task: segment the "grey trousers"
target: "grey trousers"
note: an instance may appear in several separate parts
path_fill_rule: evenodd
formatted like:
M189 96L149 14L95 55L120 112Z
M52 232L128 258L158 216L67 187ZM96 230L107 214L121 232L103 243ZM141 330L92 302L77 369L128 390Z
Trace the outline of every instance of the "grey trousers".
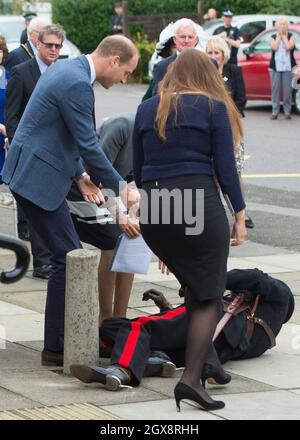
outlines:
M283 90L283 105L284 113L287 114L291 113L292 89L291 83L292 79L292 71L282 72L277 72L273 70L270 70L270 75L272 94L272 113L277 115L280 111L280 101L281 87Z

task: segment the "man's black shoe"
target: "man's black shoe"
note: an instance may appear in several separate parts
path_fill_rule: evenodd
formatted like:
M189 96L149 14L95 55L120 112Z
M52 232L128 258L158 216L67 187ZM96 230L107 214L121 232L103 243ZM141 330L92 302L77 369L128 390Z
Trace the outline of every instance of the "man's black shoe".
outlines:
M107 390L111 391L115 391L119 390L123 386L128 385L131 379L131 373L126 369L117 365L112 365L107 367L89 366L82 365L78 364L74 364L70 366L70 370L72 375L80 380L85 383L92 383L94 382L103 384Z
M163 377L172 377L176 370L176 366L166 354L165 352L152 352L147 362L144 372L144 377L152 377L156 376Z
M30 236L29 231L25 231L21 232L18 232L18 237L22 240L26 241L30 241Z
M34 268L32 275L34 277L45 279L47 279L49 278L52 266L50 265L42 265L44 266Z

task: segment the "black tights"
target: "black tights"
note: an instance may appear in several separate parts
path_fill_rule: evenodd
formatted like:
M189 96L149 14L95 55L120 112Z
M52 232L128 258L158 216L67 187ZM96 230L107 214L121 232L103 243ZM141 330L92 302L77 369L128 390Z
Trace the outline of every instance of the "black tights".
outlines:
M219 316L219 311L220 299L209 300L200 302L196 300L187 288L185 290L185 300L188 322L188 331L186 347L185 366L181 381L188 385L197 391L206 401L211 402L213 401L202 387L200 383L201 376L204 363L207 362L218 368L222 368L215 350L212 343L212 340Z

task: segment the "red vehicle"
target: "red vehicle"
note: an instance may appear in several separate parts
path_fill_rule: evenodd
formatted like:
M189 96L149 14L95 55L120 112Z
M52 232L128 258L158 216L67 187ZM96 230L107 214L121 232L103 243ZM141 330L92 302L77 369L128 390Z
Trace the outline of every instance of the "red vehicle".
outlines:
M246 88L246 96L247 100L266 100L271 101L271 89L269 71L268 69L271 57L270 39L273 34L277 32L276 27L262 32L252 41L248 47L243 50L238 59L238 63L242 70ZM298 24L289 25L289 31L295 36L295 50L294 54L297 64L300 65L300 23ZM300 114L300 89L293 91L294 108L296 112Z

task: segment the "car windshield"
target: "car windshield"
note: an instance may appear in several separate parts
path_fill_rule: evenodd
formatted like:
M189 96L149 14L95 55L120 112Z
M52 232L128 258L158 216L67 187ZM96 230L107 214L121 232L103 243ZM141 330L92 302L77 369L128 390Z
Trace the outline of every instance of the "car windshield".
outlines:
M15 22L10 21L6 22L0 22L0 35L4 36L7 42L9 42L19 40L22 31L25 27L23 22L21 21Z

